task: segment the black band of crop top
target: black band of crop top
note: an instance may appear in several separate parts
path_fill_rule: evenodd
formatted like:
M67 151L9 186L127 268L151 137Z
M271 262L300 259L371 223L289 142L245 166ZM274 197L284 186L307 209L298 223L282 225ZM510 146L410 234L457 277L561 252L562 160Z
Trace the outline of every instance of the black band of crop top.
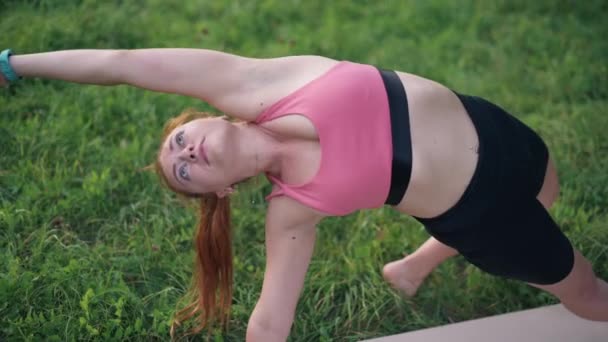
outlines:
M400 203L404 196L410 181L412 166L412 151L408 104L405 90L401 81L396 72L389 70L378 69L380 73L386 89L389 104L391 123L392 145L393 151L390 188L385 204L396 205Z

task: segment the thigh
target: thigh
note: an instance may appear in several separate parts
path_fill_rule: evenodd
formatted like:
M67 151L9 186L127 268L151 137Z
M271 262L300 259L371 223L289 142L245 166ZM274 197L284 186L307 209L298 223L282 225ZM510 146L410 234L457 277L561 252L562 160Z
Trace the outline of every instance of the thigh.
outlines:
M568 239L559 228L542 204L537 199L521 200L521 201L495 211L481 223L474 235L477 247L461 253L467 260L484 271L497 276L538 284L551 284L561 281L570 273L574 262L574 257L572 245Z
M574 260L572 268L566 277L557 282L549 284L527 283L533 286L549 292L558 297L561 301L566 302L578 299L597 286L596 281L597 281L596 276L593 271L591 263L577 250L573 249Z

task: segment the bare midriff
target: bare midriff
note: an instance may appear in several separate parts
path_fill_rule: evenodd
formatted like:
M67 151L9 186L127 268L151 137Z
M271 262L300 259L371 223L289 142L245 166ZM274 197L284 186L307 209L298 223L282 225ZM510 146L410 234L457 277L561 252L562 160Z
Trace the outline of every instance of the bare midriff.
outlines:
M435 217L445 212L456 204L466 190L475 170L478 158L478 137L472 122L457 96L449 89L438 83L411 74L398 72L407 94L412 142L412 172L409 186L401 202L396 206L397 210L417 217L426 218Z

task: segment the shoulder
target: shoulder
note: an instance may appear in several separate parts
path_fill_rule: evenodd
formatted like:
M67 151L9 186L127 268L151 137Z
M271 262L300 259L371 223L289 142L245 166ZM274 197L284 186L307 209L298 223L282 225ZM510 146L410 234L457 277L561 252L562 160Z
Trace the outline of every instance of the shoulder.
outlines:
M326 57L315 55L303 55L299 56L289 56L273 58L257 59L251 64L250 72L254 74L256 79L262 82L266 81L273 82L296 82L300 80L305 82L315 77L326 70L339 63L339 61Z
M304 226L313 226L319 223L324 216L315 210L287 196L275 196L269 202L268 209L266 215L266 226L289 229Z
M254 81L247 84L247 90L248 94L253 95L250 99L255 98L255 102L251 106L256 108L256 116L264 112L275 103L322 75L340 62L323 56L310 56L294 56L265 59L259 59L252 63L248 71L249 75L249 79Z

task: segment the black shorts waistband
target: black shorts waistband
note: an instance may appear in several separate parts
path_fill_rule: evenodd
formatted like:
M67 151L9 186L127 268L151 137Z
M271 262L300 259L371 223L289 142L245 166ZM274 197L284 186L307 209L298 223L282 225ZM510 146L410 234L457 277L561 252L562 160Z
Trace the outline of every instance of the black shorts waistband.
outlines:
M408 104L405 90L401 81L395 71L379 69L387 94L390 112L393 155L392 160L390 189L385 204L396 205L400 203L406 191L410 181L412 166L412 151Z
M413 217L429 229L440 230L451 228L454 224L465 222L467 226L476 222L489 204L495 190L497 177L496 173L500 171L497 164L497 153L500 149L490 134L497 131L491 115L487 115L491 110L481 98L461 94L454 92L464 107L474 126L478 137L478 145L477 149L478 159L471 179L464 192L455 205L443 213L433 218L425 218ZM457 220L450 220L456 213L458 216Z
M477 133L479 143L477 164L469 184L461 197L453 207L434 218L415 218L428 228L437 231L449 230L456 226L467 226L475 224L486 213L491 212L495 218L498 214L489 210L503 208L524 198L535 198L542 187L548 158L548 150L541 138L533 131L500 107L480 97L460 94L455 92L469 116Z

